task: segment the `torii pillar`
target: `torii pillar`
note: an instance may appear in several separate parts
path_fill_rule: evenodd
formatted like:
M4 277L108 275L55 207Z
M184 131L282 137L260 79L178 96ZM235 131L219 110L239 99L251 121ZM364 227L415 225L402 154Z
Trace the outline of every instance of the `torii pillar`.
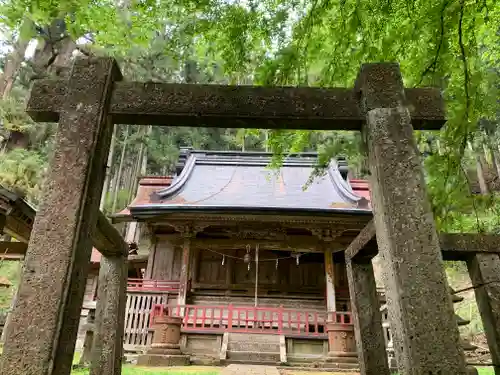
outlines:
M19 296L13 309L11 325L8 331L0 361L0 374L5 375L65 375L70 373L71 369L86 281L88 274L92 245L91 235L95 231L107 157L113 127L107 112L114 82L122 77L114 60L106 58L76 59L66 86L65 99L59 114L59 124L56 137L55 148L48 177L44 187L42 203L34 223L26 255L19 292ZM50 104L53 98L49 93L33 99Z
M371 175L372 200L378 248L382 257L389 315L394 335L396 357L400 375L428 375L447 374L466 375L465 358L459 344L459 334L445 273L439 242L425 184L421 161L413 133L413 129L402 79L398 64L368 64L363 66L357 80L355 89L360 96L361 110L367 115L363 130L366 137Z

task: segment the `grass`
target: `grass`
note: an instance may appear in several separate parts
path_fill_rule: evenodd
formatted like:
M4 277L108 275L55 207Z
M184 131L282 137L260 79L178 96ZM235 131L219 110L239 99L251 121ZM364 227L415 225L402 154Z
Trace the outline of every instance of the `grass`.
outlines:
M133 366L125 365L122 371L122 375L218 375L221 373L218 369L211 367L192 366L186 367L156 368L145 368ZM88 375L90 370L86 369L79 369L72 371L71 375Z
M478 369L479 375L494 375L494 369L491 367L478 367Z
M479 375L495 375L494 370L492 367L477 367ZM397 375L397 373L396 373L392 375Z

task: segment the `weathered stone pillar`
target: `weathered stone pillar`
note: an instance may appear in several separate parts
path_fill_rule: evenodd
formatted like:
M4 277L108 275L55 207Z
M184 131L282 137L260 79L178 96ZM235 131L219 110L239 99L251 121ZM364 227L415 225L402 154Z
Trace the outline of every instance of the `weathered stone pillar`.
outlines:
M185 305L187 297L189 280L190 270L190 253L191 255L190 237L186 235L184 239L182 250L182 260L180 277L180 281L178 301L178 305Z
M469 273L472 283L475 287L475 294L478 307L482 320L493 364L495 365L495 374L500 375L500 285L499 281L500 269L500 257L496 254L477 253L467 263Z
M335 284L334 269L333 258L333 254L331 250L325 250L324 254L325 274L326 288L326 292L327 312L336 312L336 305Z
M362 110L367 114L364 128L369 156L369 163L371 174L372 200L378 247L382 258L390 319L394 337L396 356L400 375L417 374L451 374L462 375L466 373L464 355L459 344L459 335L445 273L433 216L427 195L420 157L413 135L410 113L407 107L402 79L398 64L368 64L363 66L355 87L361 95Z
M128 270L127 263L127 256L123 255L121 256L103 256L101 260L99 275L98 298L97 302L95 327L90 375L120 375L123 355L123 344L125 309L126 287Z
M345 261L346 263L353 318L354 322L356 346L360 365L361 375L390 375L389 369L384 336L382 325L382 319L373 268L371 260L364 260L362 264L349 259Z
M112 133L112 124L107 115L108 106L114 80L120 79L120 72L113 59L78 58L74 63L65 93L65 100L62 105L54 152L44 190L42 204L36 216L26 255L18 299L13 311L12 319L0 361L0 374L7 375L64 375L70 373L91 253L91 234L95 229L100 198L102 190L106 160ZM48 98L41 97L30 99L47 102Z

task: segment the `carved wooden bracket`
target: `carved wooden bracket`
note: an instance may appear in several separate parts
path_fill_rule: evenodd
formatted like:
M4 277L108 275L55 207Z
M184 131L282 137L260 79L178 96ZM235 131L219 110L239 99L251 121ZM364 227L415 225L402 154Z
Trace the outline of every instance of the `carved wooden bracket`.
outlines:
M317 237L321 240L327 242L331 242L341 236L346 229L344 228L331 229L327 228L310 228L311 233Z
M183 222L185 223L172 223L171 225L174 229L180 233L182 237L186 238L190 238L195 237L197 233L202 232L205 228L209 226L209 224L203 223Z
M240 239L251 239L274 240L279 240L283 241L287 239L287 235L285 229L281 227L257 228L253 228L243 227L240 226L237 231L233 233L234 237Z

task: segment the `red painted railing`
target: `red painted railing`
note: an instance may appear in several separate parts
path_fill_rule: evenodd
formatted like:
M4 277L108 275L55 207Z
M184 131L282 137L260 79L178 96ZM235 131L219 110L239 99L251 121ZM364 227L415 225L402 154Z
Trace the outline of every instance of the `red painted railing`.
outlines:
M127 284L127 291L132 292L166 292L177 293L179 292L180 282L178 281L151 280L145 279L137 279L129 278Z
M286 309L282 307L273 308L269 307L225 306L216 306L194 305L175 306L153 305L150 321L153 325L155 317L165 314L183 317L182 330L186 332L193 331L216 332L260 333L294 335L299 336L326 336L326 323L334 321L339 324L353 325L350 312L329 312Z

